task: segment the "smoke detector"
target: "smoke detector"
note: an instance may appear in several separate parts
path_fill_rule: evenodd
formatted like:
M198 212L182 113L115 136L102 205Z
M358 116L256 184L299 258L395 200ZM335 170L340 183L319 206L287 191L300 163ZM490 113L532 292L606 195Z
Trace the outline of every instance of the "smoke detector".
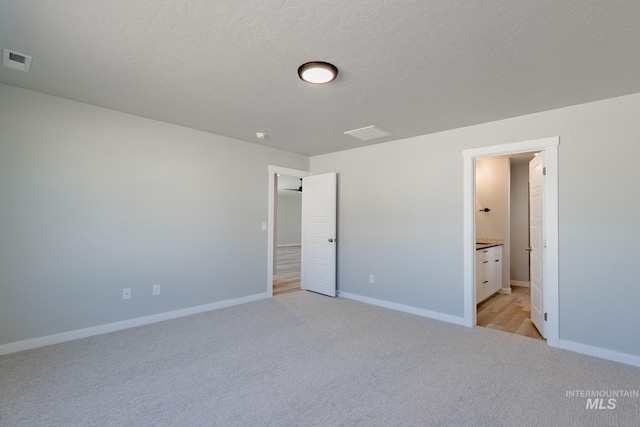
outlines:
M389 132L373 125L365 127L345 132L344 134L358 139L364 141L369 141L393 135Z
M25 72L29 72L32 59L32 57L27 55L22 54L5 48L3 51L3 66L17 70Z

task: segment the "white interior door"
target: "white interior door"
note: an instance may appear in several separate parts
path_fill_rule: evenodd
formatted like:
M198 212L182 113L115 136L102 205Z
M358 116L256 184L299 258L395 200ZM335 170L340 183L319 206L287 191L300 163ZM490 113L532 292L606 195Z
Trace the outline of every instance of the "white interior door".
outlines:
M301 271L301 288L333 297L336 295L336 173L328 173L303 178L302 204Z
M543 256L544 243L543 216L544 173L544 151L529 162L530 200L530 282L531 320L543 337L546 337L545 330L544 309Z

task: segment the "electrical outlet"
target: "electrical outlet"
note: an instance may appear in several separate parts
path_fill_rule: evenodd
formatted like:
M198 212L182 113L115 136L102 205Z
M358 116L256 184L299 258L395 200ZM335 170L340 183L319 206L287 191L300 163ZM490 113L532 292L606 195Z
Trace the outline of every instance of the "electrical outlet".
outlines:
M122 299L125 300L131 299L131 288L123 288L122 295Z
M160 294L160 284L154 284L153 287L152 294L155 296Z
M373 284L375 279L375 278L373 274L370 274L369 277L369 283Z

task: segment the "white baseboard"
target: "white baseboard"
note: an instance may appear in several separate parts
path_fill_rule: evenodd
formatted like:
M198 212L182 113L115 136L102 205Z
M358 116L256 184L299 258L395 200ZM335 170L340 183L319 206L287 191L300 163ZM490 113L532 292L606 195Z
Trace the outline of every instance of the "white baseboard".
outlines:
M528 288L530 287L530 282L520 281L511 280L510 282L511 286L525 287Z
M512 292L511 288L500 288L497 292L497 293L506 294L511 294Z
M270 297L268 293L262 293L245 297L192 307L184 309L131 319L123 321L90 327L32 339L0 345L0 355L51 345L92 336L121 330L177 318L224 308L268 298Z
M466 326L464 317L454 316L438 312L418 308L410 306L372 298L346 292L340 291L338 295L340 297L386 308L416 315L455 324L463 326Z
M340 291L338 296L344 298L378 306L442 321L459 325L466 326L464 322L464 318L441 313L377 299ZM640 367L640 357L597 347L582 344L560 339L558 344L558 348L617 362Z
M558 348L559 348L579 353L604 359L622 363L638 367L640 367L640 356L637 356L606 349L578 343L566 340L560 339L558 343Z

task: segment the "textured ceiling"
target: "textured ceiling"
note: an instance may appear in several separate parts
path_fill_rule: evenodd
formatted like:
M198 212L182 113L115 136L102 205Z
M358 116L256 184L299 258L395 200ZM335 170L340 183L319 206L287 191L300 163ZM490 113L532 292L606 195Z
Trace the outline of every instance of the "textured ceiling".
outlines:
M374 124L395 134L379 142L418 135L640 91L640 0L502 0L397 1L385 0L294 0L264 1L228 0L103 0L1 0L0 5L0 46L33 56L30 74L0 67L0 82L307 155L337 151L370 144L342 135L346 131ZM297 79L297 66L312 59L332 62L341 70L338 79L330 85L308 85ZM255 138L257 130L269 135L263 142Z

